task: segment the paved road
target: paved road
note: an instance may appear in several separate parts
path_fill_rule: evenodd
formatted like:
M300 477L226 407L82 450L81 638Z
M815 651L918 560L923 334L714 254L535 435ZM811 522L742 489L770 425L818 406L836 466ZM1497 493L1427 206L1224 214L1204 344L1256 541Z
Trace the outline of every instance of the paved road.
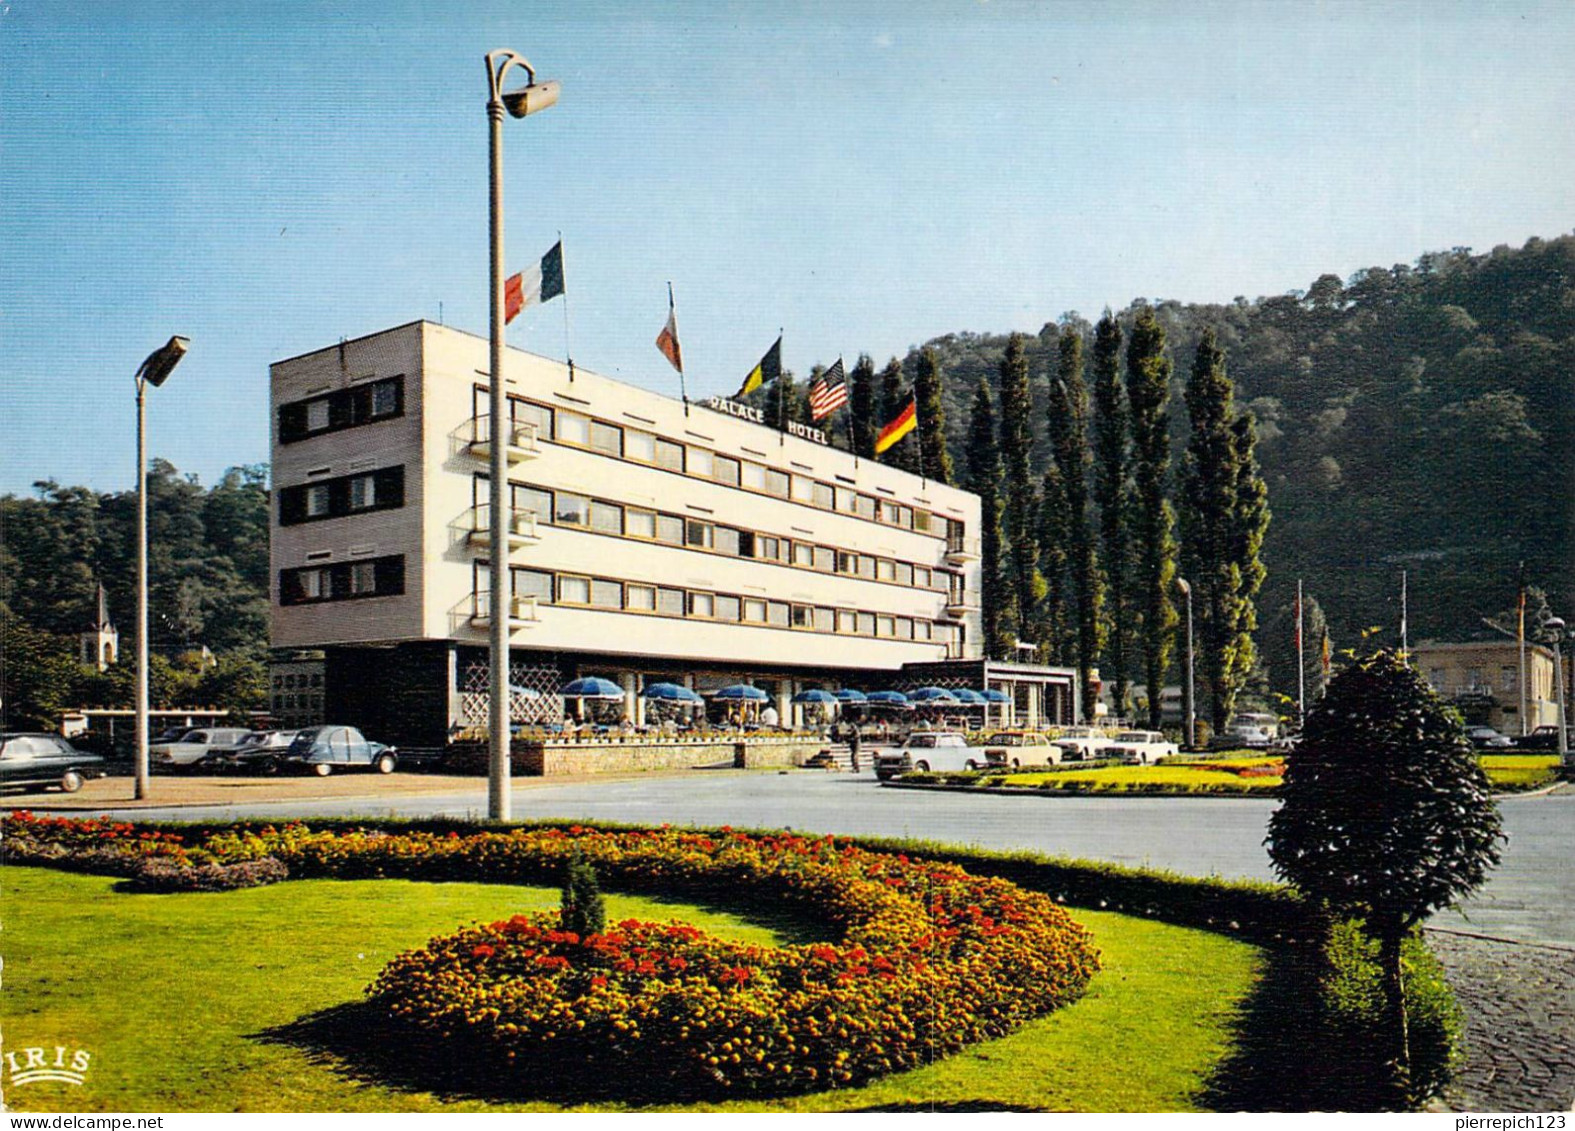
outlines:
M872 776L800 771L789 773L714 771L693 774L558 784L536 780L518 782L513 795L516 818L604 819L635 822L776 827L843 834L916 837L1001 849L1024 849L1170 869L1188 874L1273 879L1270 863L1262 844L1274 800L1246 798L1130 798L978 796L878 788ZM1506 798L1501 806L1510 839L1500 868L1462 916L1450 911L1435 917L1434 924L1529 942L1575 944L1575 790L1567 786L1552 795ZM485 815L485 784L463 792L178 810L138 812L137 817L187 819L198 816Z

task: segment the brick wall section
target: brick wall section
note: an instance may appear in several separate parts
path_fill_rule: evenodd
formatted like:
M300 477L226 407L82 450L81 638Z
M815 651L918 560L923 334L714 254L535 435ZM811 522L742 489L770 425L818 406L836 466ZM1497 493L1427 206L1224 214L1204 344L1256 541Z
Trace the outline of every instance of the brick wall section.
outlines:
M784 738L682 742L655 742L515 743L513 760L515 771L526 776L549 776L692 768L730 763L739 768L801 765L825 745L818 738Z

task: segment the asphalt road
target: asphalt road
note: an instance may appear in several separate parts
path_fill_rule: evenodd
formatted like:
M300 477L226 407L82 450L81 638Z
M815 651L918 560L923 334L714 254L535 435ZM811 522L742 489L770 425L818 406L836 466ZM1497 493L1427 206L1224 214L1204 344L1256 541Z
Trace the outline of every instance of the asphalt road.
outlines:
M1232 798L975 796L877 787L872 776L812 771L774 772L707 771L680 775L564 783L529 780L516 782L513 811L516 818L600 819L632 822L791 828L826 833L924 838L997 849L1022 849L1167 869L1194 875L1273 879L1263 842L1273 799ZM1501 807L1509 839L1500 868L1464 911L1439 913L1432 924L1522 941L1575 945L1575 788L1566 786L1549 795L1504 798ZM208 819L218 816L484 816L486 809L485 782L460 793L402 794L210 808L137 811L136 819Z

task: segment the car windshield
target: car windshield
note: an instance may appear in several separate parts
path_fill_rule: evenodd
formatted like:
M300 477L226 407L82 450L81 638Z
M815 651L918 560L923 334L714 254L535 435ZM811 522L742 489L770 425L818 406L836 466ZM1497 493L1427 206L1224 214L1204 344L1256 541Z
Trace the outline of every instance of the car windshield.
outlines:
M1150 735L1146 732L1137 732L1123 732L1117 735L1117 742L1123 742L1144 743L1150 741Z
M1034 736L1012 733L1004 733L995 735L991 740L994 744L1010 747L1019 747L1031 744L1039 736Z
M936 742L935 737L926 735L927 736L914 736L909 739L909 746L916 748L933 748Z

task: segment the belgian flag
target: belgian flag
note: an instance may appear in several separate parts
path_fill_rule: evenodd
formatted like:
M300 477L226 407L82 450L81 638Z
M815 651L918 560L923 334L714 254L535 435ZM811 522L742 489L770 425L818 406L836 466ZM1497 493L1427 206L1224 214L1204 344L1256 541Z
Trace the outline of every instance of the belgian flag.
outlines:
M777 380L781 374L781 352L782 338L780 334L778 339L746 377L735 399L741 399L770 382Z

